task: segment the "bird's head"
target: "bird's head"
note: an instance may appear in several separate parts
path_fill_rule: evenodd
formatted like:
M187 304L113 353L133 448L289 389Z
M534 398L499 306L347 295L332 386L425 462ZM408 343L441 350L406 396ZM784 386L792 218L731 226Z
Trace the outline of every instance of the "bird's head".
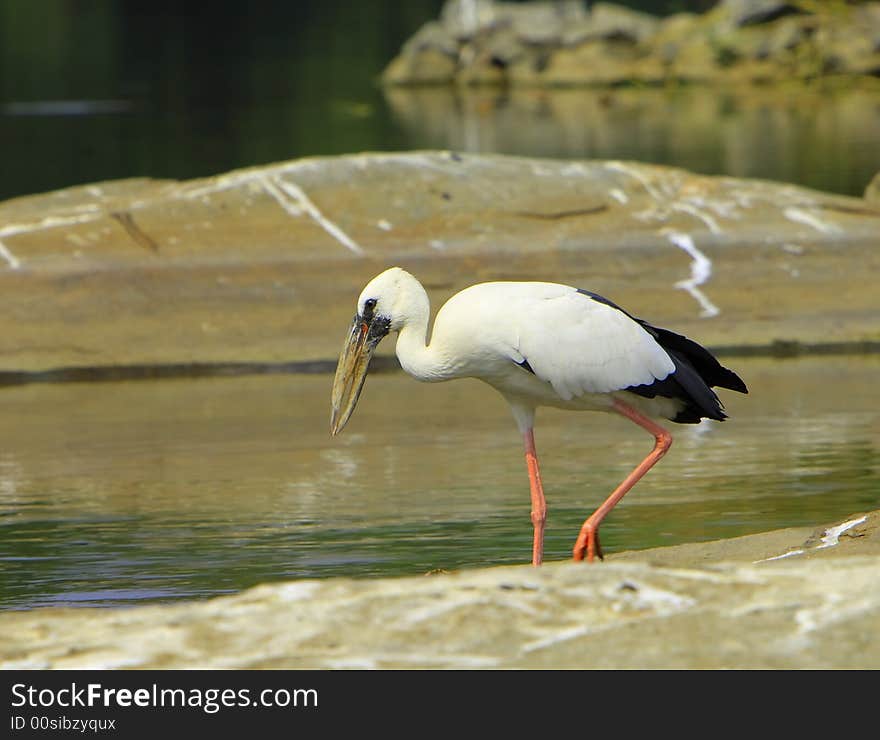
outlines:
M340 433L353 413L363 387L371 358L379 342L392 331L399 331L409 318L407 297L412 293L412 284L419 285L414 277L400 268L393 267L373 278L360 294L357 305L357 311L345 340L339 359L331 393L331 436Z

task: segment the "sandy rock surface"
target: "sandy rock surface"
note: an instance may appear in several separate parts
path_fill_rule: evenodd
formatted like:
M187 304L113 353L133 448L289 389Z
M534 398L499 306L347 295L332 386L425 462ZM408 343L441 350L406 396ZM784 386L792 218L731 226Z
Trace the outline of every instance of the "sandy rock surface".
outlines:
M600 293L656 324L674 326L715 348L746 345L765 348L779 343L868 343L878 341L876 277L880 268L880 212L875 201L827 194L790 185L725 177L707 177L672 168L617 161L569 162L435 152L417 152L304 159L187 182L131 180L90 185L0 203L0 307L6 319L0 341L0 371L6 375L57 369L205 363L333 363L362 286L375 274L396 263L424 281L435 307L455 292L482 279L534 279L564 282Z

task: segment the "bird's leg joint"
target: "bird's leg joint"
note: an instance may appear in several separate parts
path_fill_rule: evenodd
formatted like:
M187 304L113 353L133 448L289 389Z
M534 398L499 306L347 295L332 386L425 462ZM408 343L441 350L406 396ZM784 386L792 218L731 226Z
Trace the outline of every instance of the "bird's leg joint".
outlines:
M655 435L656 442L655 445L655 451L659 452L661 455L666 453L672 445L673 439L672 435L666 430L661 428L663 432Z
M546 507L540 509L533 509L530 513L530 518L533 526L537 527L541 526L545 524L547 515L546 511Z

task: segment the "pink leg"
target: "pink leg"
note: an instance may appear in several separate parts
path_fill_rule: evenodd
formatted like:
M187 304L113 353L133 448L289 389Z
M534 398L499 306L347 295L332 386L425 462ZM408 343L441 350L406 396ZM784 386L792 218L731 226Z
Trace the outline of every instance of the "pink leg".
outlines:
M531 499L531 519L534 528L532 564L536 566L541 565L543 558L543 550L544 530L546 518L546 503L543 491L532 429L528 429L523 435L526 461L529 476Z
M623 497L668 450L672 443L672 436L668 431L628 405L615 399L613 409L655 435L655 446L651 452L623 481L592 515L583 524L573 550L574 561L582 561L586 555L588 562L592 562L597 554L600 559L603 558L598 535L599 526L605 517Z

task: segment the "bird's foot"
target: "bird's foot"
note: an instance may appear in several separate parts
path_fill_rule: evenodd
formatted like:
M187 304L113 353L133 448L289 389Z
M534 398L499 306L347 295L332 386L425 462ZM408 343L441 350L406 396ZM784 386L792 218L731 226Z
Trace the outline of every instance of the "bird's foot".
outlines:
M597 555L600 560L604 560L604 556L601 547L598 534L598 527L594 526L588 519L583 526L573 549L573 559L576 561L582 561L586 558L587 562L593 562Z

